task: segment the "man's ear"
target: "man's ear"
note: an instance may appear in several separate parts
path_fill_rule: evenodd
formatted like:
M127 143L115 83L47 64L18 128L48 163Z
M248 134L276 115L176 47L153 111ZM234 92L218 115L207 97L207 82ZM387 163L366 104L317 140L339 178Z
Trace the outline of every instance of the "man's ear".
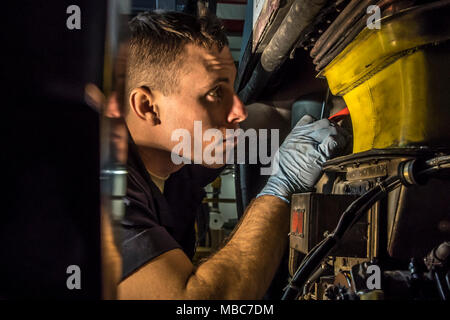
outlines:
M139 87L133 89L130 94L129 101L131 109L136 115L139 118L143 120L148 122L153 125L157 125L161 123L159 111L155 102L155 96L153 92L147 87Z

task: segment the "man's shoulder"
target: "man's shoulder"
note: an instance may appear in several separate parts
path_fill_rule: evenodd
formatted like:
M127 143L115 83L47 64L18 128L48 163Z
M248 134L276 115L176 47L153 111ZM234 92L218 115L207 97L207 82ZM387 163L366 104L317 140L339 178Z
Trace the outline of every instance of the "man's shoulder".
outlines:
M127 197L135 198L137 200L146 200L147 202L153 197L152 182L150 177L143 164L137 151L137 149L133 142L129 142L128 149L128 155L126 167L127 167Z
M148 204L149 200L153 197L152 191L146 180L142 175L142 174L137 171L132 167L127 167L127 178L126 193L126 197L128 201L138 201L143 203Z

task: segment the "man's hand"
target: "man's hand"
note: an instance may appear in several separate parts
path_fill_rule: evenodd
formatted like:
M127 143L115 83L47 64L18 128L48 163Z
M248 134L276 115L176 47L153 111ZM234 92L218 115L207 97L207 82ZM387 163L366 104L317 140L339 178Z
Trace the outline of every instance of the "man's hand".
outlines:
M152 260L122 282L119 287L119 298L124 299L258 299L262 298L272 280L287 245L289 228L289 208L286 201L295 190L306 191L313 187L321 173L321 164L333 155L345 145L346 137L340 134L340 129L325 119L314 123L312 117L303 117L280 148L280 160L278 173L272 176L258 199L253 200L226 245L198 267L194 267L182 250L178 249L171 250Z
M320 178L322 173L322 164L343 150L347 144L348 136L343 129L331 122L327 119L323 119L315 122L311 116L305 115L296 125L280 147L278 153L275 157L274 161L278 161L278 169L269 179L266 185L257 197L264 195L274 195L289 203L291 195L295 192L306 192L311 190Z

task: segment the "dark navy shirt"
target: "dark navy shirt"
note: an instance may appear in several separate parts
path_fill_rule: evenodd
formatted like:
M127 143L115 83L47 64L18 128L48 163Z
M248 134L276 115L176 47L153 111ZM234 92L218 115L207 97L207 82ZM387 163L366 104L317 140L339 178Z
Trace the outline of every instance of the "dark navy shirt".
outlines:
M123 278L127 277L145 264L163 253L176 248L182 249L191 260L195 252L195 230L194 225L197 211L205 194L204 187L218 176L223 168L217 169L211 169L198 165L186 165L171 175L165 182L163 195L151 179L140 157L135 144L130 140L127 164L128 175L127 180L126 209L124 218L121 224L121 232L123 271Z

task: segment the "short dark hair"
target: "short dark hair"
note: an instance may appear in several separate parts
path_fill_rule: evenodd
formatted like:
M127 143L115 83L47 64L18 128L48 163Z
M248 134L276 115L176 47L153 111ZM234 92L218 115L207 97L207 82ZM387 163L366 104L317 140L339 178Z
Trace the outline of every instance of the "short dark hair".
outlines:
M135 87L146 85L153 89L157 89L166 95L175 92L178 85L178 76L184 60L182 56L186 45L190 43L210 49L215 45L220 50L229 44L221 21L215 16L210 14L198 17L180 12L145 12L139 14L130 21L131 37L129 45L127 76L127 94Z

